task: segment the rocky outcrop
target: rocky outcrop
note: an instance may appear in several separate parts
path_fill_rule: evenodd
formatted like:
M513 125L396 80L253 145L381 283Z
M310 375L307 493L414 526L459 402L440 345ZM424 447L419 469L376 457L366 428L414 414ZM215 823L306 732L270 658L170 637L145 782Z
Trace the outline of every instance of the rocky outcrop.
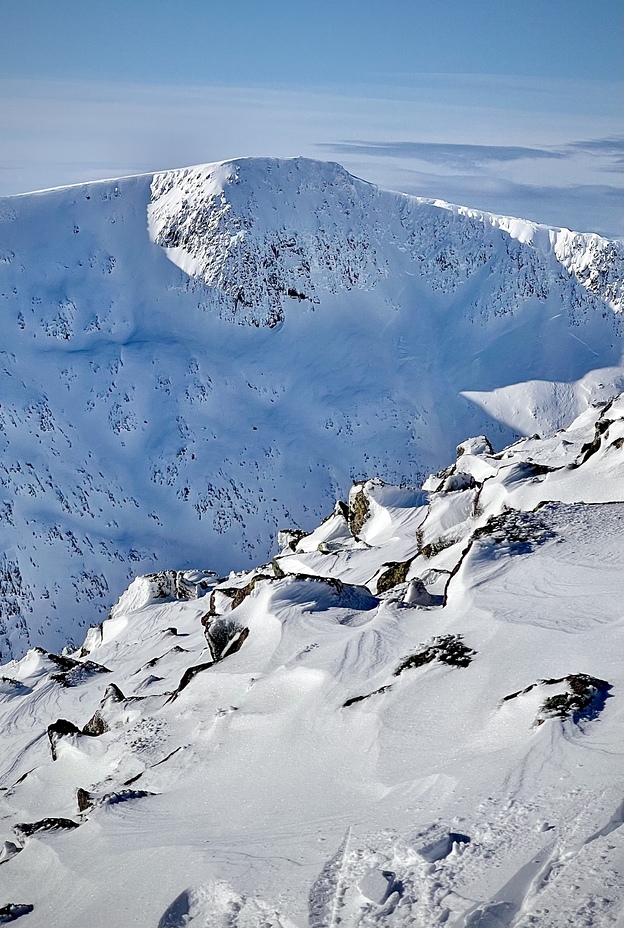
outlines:
M350 532L357 539L370 512L370 506L364 488L364 484L356 484L352 489L349 496L348 515L348 521Z
M212 571L184 570L164 570L158 572L145 574L135 578L111 610L110 618L141 608L155 601L178 600L182 601L195 600L207 594L217 580L217 575Z
M70 819L55 817L48 817L35 822L25 823L20 823L14 826L13 830L16 835L21 838L29 837L39 833L72 830L78 828L80 824Z
M93 793L79 787L76 796L78 810L81 814L97 806L104 805L115 805L119 803L123 803L150 796L155 794L145 790L136 790L128 788L101 794Z
M78 686L96 674L110 673L109 669L90 660L77 660L64 655L57 655L48 653L47 657L60 668L60 672L52 674L51 678L63 686L68 687Z
M21 917L28 914L34 910L34 906L31 904L13 903L7 903L7 904L0 906L0 925L4 924L8 924L15 921Z
M71 722L64 719L59 719L54 723L50 724L47 729L47 735L50 745L52 760L56 760L58 756L57 745L62 738L81 734L80 729Z
M383 565L376 581L376 588L377 596L390 590L396 586L405 582L413 559L401 562L389 562Z
M166 250L169 257L205 287L224 318L243 323L273 327L283 319L285 303L290 299L315 305L323 294L351 288L370 289L386 274L383 258L363 232L371 202L378 198L374 189L358 183L339 166L301 158L288 161L252 159L155 174L152 182L149 220L152 239ZM267 228L256 198L255 181L275 173L282 196L270 195L278 218L274 228ZM347 209L351 215L348 229L343 229L341 211Z
M612 687L607 681L582 673L557 678L543 679L503 698L503 702L514 700L530 692L536 688L557 688L561 691L547 697L540 707L534 724L540 727L546 720L557 718L562 720L570 719L575 723L596 718L601 711Z
M417 668L435 661L455 667L465 668L469 666L477 652L467 646L463 642L463 636L453 635L435 637L430 644L424 645L417 651L403 660L394 671L394 676L398 676L407 670Z

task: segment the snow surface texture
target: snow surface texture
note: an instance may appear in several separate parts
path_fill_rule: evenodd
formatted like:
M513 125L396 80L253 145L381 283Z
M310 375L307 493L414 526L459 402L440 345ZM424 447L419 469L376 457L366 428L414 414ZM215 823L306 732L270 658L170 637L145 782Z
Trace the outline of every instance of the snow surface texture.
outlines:
M0 654L20 656L32 644L57 649L103 617L134 575L165 567L242 568L267 558L283 525L309 529L356 480L375 472L391 483L416 482L443 464L464 435L486 431L498 447L521 434L546 433L567 424L593 400L608 398L624 386L621 331L623 249L620 243L380 190L332 164L304 160L247 159L0 199L0 301L3 329L0 417Z
M425 490L389 486L377 478L358 485L311 534L283 532L281 553L269 564L219 580L209 573L172 571L135 579L103 624L90 630L82 649L61 656L37 649L1 667L0 902L22 915L28 928L148 928L383 928L570 928L615 926L624 901L624 808L622 790L622 572L624 565L624 397L584 412L569 428L548 439L523 439L497 455L483 436L461 443L455 464L428 479Z

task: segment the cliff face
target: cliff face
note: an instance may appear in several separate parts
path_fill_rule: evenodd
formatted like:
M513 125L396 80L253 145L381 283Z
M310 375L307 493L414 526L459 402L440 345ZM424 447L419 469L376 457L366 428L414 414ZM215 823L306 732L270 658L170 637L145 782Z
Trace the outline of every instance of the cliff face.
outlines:
M624 298L624 248L595 235L550 229L527 222L385 191L352 176L338 165L302 159L287 161L249 159L237 162L196 167L155 175L151 184L150 233L153 240L165 248L171 260L192 277L206 285L225 318L257 325L275 325L283 319L287 298L318 302L320 297L352 289L370 291L392 274L411 273L425 279L433 291L452 294L480 273L480 297L469 302L465 309L481 315L513 313L532 295L543 301L555 293L582 313L590 309L583 290L621 312Z
M619 243L388 192L353 177L337 165L299 160L247 159L57 190L0 200L0 308L3 324L0 412L0 537L4 553L0 571L0 647L5 657L35 643L56 648L102 617L133 575L166 568L242 568L267 557L281 526L309 528L355 480L376 472L390 482L416 481L441 465L465 434L487 432L498 446L519 433L558 429L595 399L606 398L623 385L621 368L622 248Z

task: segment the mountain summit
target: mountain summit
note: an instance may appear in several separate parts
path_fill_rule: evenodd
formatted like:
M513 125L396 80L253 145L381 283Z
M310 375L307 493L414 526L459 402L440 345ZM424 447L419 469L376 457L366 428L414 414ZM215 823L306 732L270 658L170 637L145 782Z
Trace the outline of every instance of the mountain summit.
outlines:
M353 482L375 473L392 483L415 483L442 465L465 434L487 433L498 446L523 434L552 434L595 401L604 401L623 387L621 324L624 253L621 243L386 191L350 175L338 165L306 160L243 159L0 199L0 299L3 316L0 496L0 649L5 658L36 644L56 649L101 619L134 575L167 567L212 569L220 573L266 560L283 526L308 530Z
M523 299L536 294L541 300L564 283L562 268L587 291L620 311L624 306L624 252L621 247L598 236L575 233L387 191L352 176L338 164L299 158L288 161L252 158L154 175L148 212L151 239L165 248L170 259L192 278L203 283L226 320L273 326L283 320L287 299L318 303L323 296L351 290L371 291L392 275L416 274L430 283L432 290L452 294L477 275L482 293L471 309L483 308L489 301L493 313L512 312ZM502 266L517 279L498 292L491 286ZM505 258L497 253L505 242Z

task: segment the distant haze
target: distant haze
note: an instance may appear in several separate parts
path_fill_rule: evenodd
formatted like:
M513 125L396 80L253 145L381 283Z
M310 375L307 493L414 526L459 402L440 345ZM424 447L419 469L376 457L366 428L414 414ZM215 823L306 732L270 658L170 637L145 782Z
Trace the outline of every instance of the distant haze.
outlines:
M318 1L314 4L243 0L231 6L190 0L177 7L159 0L92 2L24 0L4 18L0 41L0 195L249 155L306 156L338 161L351 171L384 186L501 213L617 237L624 235L622 200L622 6L611 0L592 10L578 0L495 4L481 0L408 3L390 0L382 8L371 0Z

